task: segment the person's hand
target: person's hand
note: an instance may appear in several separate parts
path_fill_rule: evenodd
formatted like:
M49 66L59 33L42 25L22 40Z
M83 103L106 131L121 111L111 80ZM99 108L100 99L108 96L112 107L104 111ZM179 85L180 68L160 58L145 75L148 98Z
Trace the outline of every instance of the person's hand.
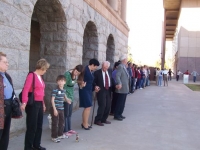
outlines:
M99 92L100 88L99 86L95 86L95 92Z
M82 81L81 85L79 86L82 88L86 86L86 82Z
M58 115L58 111L56 110L54 110L54 116L57 116Z
M26 106L26 103L23 103L21 106L21 110L24 111Z
M45 113L46 109L46 106L44 104L43 106L43 110Z
M69 99L67 99L67 103L70 104L71 104L71 100Z
M122 88L122 85L120 84L118 85L116 85L116 89L118 89L118 90Z

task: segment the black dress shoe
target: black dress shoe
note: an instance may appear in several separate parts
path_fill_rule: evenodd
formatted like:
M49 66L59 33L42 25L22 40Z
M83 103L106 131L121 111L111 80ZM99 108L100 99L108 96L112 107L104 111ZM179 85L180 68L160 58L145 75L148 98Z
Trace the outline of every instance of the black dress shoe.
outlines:
M123 119L127 118L126 117L121 115L120 117Z
M95 122L93 123L100 126L104 126L104 124L100 122Z
M119 117L114 117L115 120L122 121L123 119Z
M108 115L113 116L114 116L114 113L111 113Z
M102 121L102 123L108 124L112 124L111 123L110 121Z
M33 147L33 150L45 150L47 149L41 146L38 147L36 148L37 147Z

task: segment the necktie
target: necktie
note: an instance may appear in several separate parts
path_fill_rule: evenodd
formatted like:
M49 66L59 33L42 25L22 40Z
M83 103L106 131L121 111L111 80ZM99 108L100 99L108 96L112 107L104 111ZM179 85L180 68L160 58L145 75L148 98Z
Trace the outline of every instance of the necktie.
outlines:
M108 77L105 71L105 89L107 89L108 91L109 87Z

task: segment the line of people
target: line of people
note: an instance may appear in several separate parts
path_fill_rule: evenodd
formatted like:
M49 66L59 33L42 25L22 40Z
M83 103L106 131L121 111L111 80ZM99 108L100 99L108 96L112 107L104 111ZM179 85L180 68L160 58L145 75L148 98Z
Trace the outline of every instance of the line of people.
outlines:
M199 74L195 69L191 74L187 69L183 74L182 72L178 70L177 73L176 77L176 81L180 81L179 80L180 75L184 75L182 74L188 75L192 75L193 77L193 82L196 82L197 76L199 76Z
M97 115L96 116L94 122L97 125L103 126L105 124L111 124L111 122L107 120L111 107L111 94L114 88L115 96L114 119L120 121L124 119L123 113L127 95L130 91L129 87L130 77L126 66L127 64L127 56L123 55L120 59L120 62L115 72L115 80L112 76L112 72L109 71L110 63L107 61L103 61L101 69L95 71L100 64L98 60L92 58L89 62L89 65L84 68L82 65L78 65L73 69L68 71L63 75L59 75L56 80L57 86L56 88L52 89L52 94L50 111L52 118L51 135L52 141L58 143L62 139L66 138L73 134L78 133L71 128L71 119L74 97L74 86L77 82L79 86L79 101L80 107L83 107L82 120L81 127L86 130L89 130L93 127L89 123L89 117L92 105L93 97L93 90L96 94L98 105ZM36 64L36 68L34 72L29 73L26 78L22 92L22 99L21 110L26 112L26 128L24 146L24 150L46 150L46 148L41 145L41 141L43 121L43 114L46 110L44 99L45 91L45 83L42 77L46 72L50 65L45 59L40 59ZM5 54L0 51L0 78L1 80L0 85L1 89L0 110L0 146L2 150L7 150L9 141L9 137L11 118L12 111L10 106L12 104L14 89L12 85L11 77L6 72L8 68L9 64ZM28 103L30 93L33 93L34 102L31 104Z

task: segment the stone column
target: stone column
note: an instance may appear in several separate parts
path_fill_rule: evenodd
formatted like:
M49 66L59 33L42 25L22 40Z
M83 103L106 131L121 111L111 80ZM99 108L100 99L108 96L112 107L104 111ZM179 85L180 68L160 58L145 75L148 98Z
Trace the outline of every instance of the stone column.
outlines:
M121 0L121 17L126 23L126 12L127 0Z
M118 1L116 0L108 0L109 5L116 11L118 11Z

